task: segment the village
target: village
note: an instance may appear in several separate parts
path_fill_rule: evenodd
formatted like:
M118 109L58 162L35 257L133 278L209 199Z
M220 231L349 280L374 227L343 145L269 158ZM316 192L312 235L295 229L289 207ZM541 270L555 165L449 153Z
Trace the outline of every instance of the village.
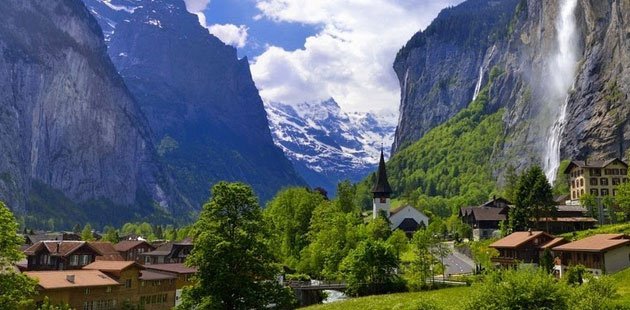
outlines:
M23 252L27 258L15 265L16 270L38 281L37 303L65 304L75 309L115 309L138 306L144 309L171 309L179 305L183 289L191 284L198 269L185 265L186 259L195 246L190 238L178 241L158 240L149 243L145 236L133 235L121 236L118 243L102 241L82 241L80 235L72 232L50 233L24 233ZM623 234L597 234L574 240L556 235L579 232L604 224L605 211L600 202L594 211L580 205L580 197L587 193L599 197L617 194L616 186L628 181L628 164L618 159L596 162L572 161L564 171L569 181L570 195L555 197L554 214L531 220L526 231L505 231L504 225L509 219L512 202L496 196L482 205L461 208L458 217L472 230L471 241L499 239L488 245L499 253L490 259L497 268L515 268L525 265L539 265L546 259L553 263L553 274L558 278L564 277L568 269L579 265L595 276L614 273L630 267L630 236ZM373 188L373 211L365 215L375 219L380 216L387 217L390 229L403 231L409 239L417 231L428 227L430 219L419 210L409 205L391 208L392 189L388 181L384 158L382 154ZM345 284L339 283L337 289L344 290ZM303 294L298 287L293 287L298 295ZM449 277L459 272L448 271ZM473 272L469 268L458 273ZM102 237L94 232L96 239Z

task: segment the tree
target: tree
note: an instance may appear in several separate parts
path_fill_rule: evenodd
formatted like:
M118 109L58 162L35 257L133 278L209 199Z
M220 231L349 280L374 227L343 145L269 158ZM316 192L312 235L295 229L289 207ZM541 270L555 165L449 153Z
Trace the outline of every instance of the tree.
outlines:
M554 261L553 257L549 248L545 248L543 252L543 254L540 260L540 267L548 273L552 273L554 266Z
M349 180L346 180L339 183L337 187L337 197L334 202L340 210L346 213L354 212L358 211L358 207L355 204L355 188Z
M308 244L308 230L312 215L315 208L324 202L325 198L318 192L312 192L304 188L291 188L283 190L279 193L268 203L267 208L263 211L263 216L272 236L270 240L272 249L276 250L276 255L288 266L295 269L300 259L300 253Z
M539 221L542 217L555 217L555 208L551 186L548 181L542 170L539 166L534 166L521 175L519 179L516 196L515 208L510 209L510 228L514 231L526 230L529 226L529 221L533 219L537 228Z
M24 254L18 249L24 241L17 233L19 226L10 210L6 207L4 203L0 201L0 305L6 309L17 309L25 307L32 303L31 296L35 295L35 291L36 281L14 270L13 265L24 257Z
M392 248L397 257L400 258L400 256L408 250L409 246L409 240L407 237L405 232L397 228L390 236L387 240L387 243L392 246Z
M106 226L105 228L105 232L102 238L104 240L102 241L107 241L112 243L115 244L119 242L120 240L120 238L118 232L115 228L110 226Z
M503 195L508 201L512 202L516 202L516 196L518 184L519 177L514 166L510 164L507 168L505 174L505 184L503 190Z
M587 208L589 215L590 216L594 218L599 218L598 213L595 208L597 207L597 200L595 196L589 193L585 193L585 194L580 196L579 200L581 205Z
M73 228L73 230L72 231L77 234L80 234L81 232L81 228L80 224L77 223Z
M93 241L95 240L92 229L91 225L88 222L84 227L81 233L81 239L84 241Z
M376 218L370 219L366 226L367 237L376 240L384 241L388 239L392 233L389 220L383 216L377 216Z
M630 219L630 184L629 182L618 185L617 190L617 194L615 197L616 202L619 207L624 214L626 219Z
M405 267L405 277L409 285L412 290L418 290L427 287L426 280L433 276L436 268L439 266L443 267L440 260L436 257L444 257L448 252L448 251L441 242L439 236L428 230L423 229L415 232L412 239L411 244L414 255L414 259L409 265Z
M358 296L396 292L404 290L404 284L395 272L398 267L398 259L391 246L382 241L370 240L363 241L345 257L341 264L340 269L346 281L347 287L346 294Z
M291 292L281 286L275 279L280 270L274 265L273 257L265 241L269 235L263 223L262 213L256 197L251 188L243 183L219 182L213 186L211 199L204 205L198 220L193 227L194 248L186 261L187 265L196 267L198 271L193 284L184 295L181 308L186 309L194 308L203 309L251 309L264 307L285 308L291 307L293 301Z

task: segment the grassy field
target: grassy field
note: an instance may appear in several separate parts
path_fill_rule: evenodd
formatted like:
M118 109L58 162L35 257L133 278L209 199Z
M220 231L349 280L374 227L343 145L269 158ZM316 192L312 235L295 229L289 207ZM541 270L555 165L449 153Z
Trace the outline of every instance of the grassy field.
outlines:
M630 305L630 268L626 268L624 271L616 273L612 276L615 281L618 289L617 293L621 296L619 296L619 303L625 305Z
M339 310L343 309L380 310L388 310L392 309L401 310L414 310L418 308L413 306L420 300L426 300L431 301L445 309L461 309L465 300L462 296L467 296L472 288L469 287L456 287L430 291L371 296L351 299L344 301L323 305L316 305L302 309L313 310Z
M380 310L392 309L401 310L410 310L417 309L416 305L419 300L428 300L445 309L450 310L461 309L469 296L473 288L469 287L456 287L430 291L371 296L351 299L334 303L323 305L316 305L302 309L309 310L339 310L356 309L365 310L369 309ZM621 305L630 305L630 268L627 269L612 276L617 285L619 297L617 299L617 303Z
M622 233L630 234L630 223L622 223L620 224L615 224L603 225L599 227L593 229L581 231L575 233L569 233L560 235L570 240L574 239L580 239L596 234Z

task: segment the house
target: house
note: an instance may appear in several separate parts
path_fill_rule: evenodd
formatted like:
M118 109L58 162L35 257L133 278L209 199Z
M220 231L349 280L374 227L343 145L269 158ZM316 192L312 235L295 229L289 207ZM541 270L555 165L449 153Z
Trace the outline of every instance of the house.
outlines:
M540 230L544 230L552 234L557 234L584 230L593 228L597 221L596 219L587 215L587 209L581 206L572 204L570 205L557 205L556 208L555 216L551 217L544 217L537 220L533 219L531 221L534 225L537 221L539 226L531 225Z
M503 198L497 198L496 195L493 199L479 206L471 207L464 207L460 209L459 216L462 222L472 227L473 235L473 240L478 240L488 238L499 235L500 225L501 221L507 221L508 217L510 202Z
M379 165L376 177L376 183L372 186L373 200L373 209L372 214L374 219L381 214L389 219L391 230L401 229L410 235L421 227L427 227L429 222L428 217L414 207L408 205L393 209L391 209L391 198L392 190L387 178L386 168L383 151L381 150Z
M124 302L131 305L135 305L139 303L138 292L140 285L140 273L145 268L141 265L133 261L96 261L83 267L83 270L96 270L105 274L119 283L120 285L114 292L118 303Z
M628 164L617 158L604 161L581 161L575 160L571 161L564 171L569 181L570 187L570 200L578 202L581 196L587 193L597 197L610 196L616 196L616 188L619 184L628 182Z
M109 242L89 241L88 244L98 251L101 254L98 256L96 256L96 261L121 261L125 260L115 248L113 244Z
M175 284L176 289L175 304L179 305L181 297L182 291L185 286L192 285L192 278L197 271L197 269L195 268L188 267L181 263L175 263L173 264L165 264L145 265L146 270L160 273L172 275L176 277Z
M176 306L176 291L177 275L165 272L161 272L152 270L142 270L140 278L140 287L138 291L139 303L140 309L151 310L164 310L171 309Z
M25 239L25 244L32 245L40 241L80 241L81 239L80 235L72 232L65 232L61 233L46 233L28 234L24 235Z
M506 267L516 266L522 264L538 264L542 253L545 249L568 242L562 238L557 238L543 231L524 231L520 232L515 232L489 245L489 247L496 249L499 253L498 257L492 258L492 262L500 265Z
M553 248L554 254L558 257L554 269L557 275L562 277L566 271L567 266L582 265L595 275L610 274L626 268L630 266L630 237L623 234L598 234L576 241L557 246Z
M124 260L141 262L141 258L139 254L155 250L155 247L143 240L125 240L121 241L114 246L115 250L122 256Z
M33 298L37 304L41 304L46 296L52 304L67 304L73 309L118 309L122 305L115 292L120 285L120 283L97 270L64 270L60 271L30 271L23 273L31 278L38 280L38 294Z
M80 269L84 266L89 264L95 261L97 256L103 255L98 250L85 241L40 241L31 246L24 251L27 257L27 270L31 271L36 270L67 270Z
M179 263L183 263L192 250L193 246L192 242L188 240L184 240L176 243L174 242L168 242L163 244L154 250L150 252L138 253L142 263L149 265L150 264L162 264Z

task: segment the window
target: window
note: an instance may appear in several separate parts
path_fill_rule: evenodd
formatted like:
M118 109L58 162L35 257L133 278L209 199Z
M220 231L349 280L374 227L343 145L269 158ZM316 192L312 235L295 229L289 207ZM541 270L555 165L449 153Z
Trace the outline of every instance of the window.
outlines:
M604 173L605 175L609 175L612 174L611 169L605 169Z
M628 178L623 178L623 183L626 183L630 180Z
M70 258L70 266L77 266L79 263L79 256L77 255L72 255Z
M606 178L601 178L600 180L600 184L603 186L607 186L608 184L608 179Z
M613 178L612 181L612 185L619 185L620 183L620 178Z
M609 190L607 189L601 189L601 196L605 196L609 195Z
M598 184L597 178L590 178L590 185L593 186L597 186Z
M599 192L598 189L590 189L590 194L595 196L599 196Z
M88 265L90 262L90 255L80 255L80 264L81 266Z
M580 197L582 195L584 195L584 189L581 189Z
M110 286L109 286L106 288L106 292L109 293L113 292L112 291L112 287Z
M85 295L89 295L91 293L91 289L89 288L85 288L84 293Z
M620 171L620 175L627 175L627 169L621 169Z
M49 265L51 264L50 255L46 254L44 254L40 256L40 264L43 265Z
M380 199L380 203L386 203L387 202L386 199L387 198L381 197Z
M601 176L601 169L592 169L594 170L591 174L595 176Z
M126 279L125 282L125 288L131 288L132 286L132 280L130 279Z
M572 194L572 199L577 199L577 196L575 191L573 191Z
M580 185L581 187L584 186L584 179L582 179L584 178L580 179Z

